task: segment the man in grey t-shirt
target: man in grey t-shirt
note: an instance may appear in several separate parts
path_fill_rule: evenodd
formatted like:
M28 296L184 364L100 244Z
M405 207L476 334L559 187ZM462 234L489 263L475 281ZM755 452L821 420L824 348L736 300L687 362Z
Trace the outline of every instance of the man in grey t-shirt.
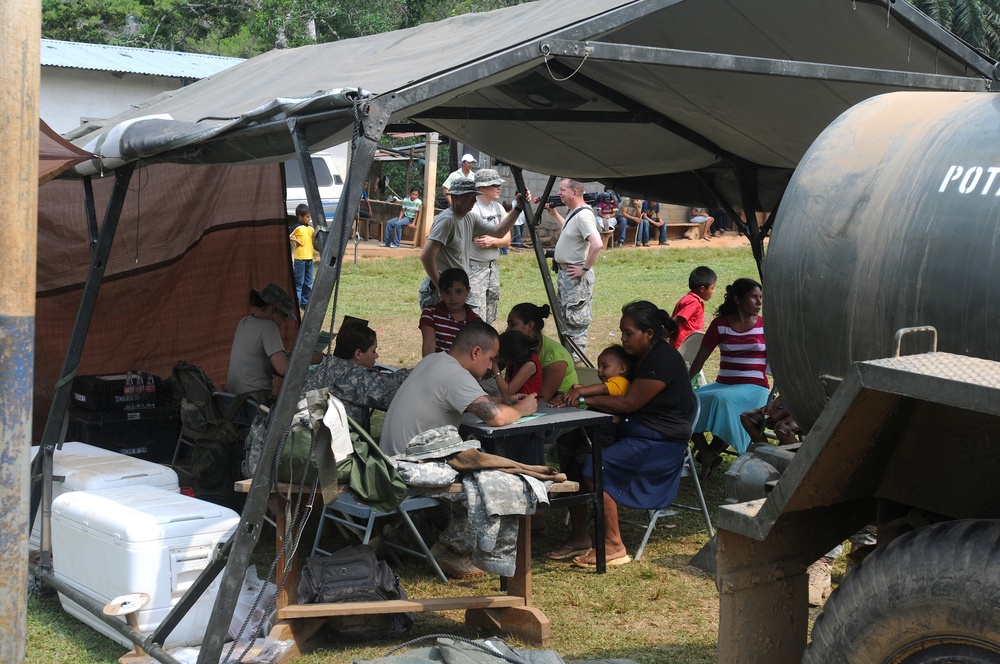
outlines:
M503 426L535 412L538 406L534 395L516 395L512 397L492 397L487 395L477 382L489 373L499 350L499 337L495 329L482 321L471 321L459 331L449 352L431 353L420 361L397 392L390 405L382 430L380 446L389 455L401 454L411 439L421 432L450 424L457 428L465 412L472 413L491 426ZM467 522L460 512L455 512L431 551L444 573L453 578L464 578L485 573L472 564Z
M503 426L535 412L537 405L533 395L516 395L512 397L489 397L477 382L490 372L492 362L499 350L499 338L495 329L481 321L473 321L464 326L457 334L451 349L447 352L430 354L419 362L396 393L389 407L382 430L380 446L389 455L401 454L410 440L420 432L450 424L458 427L465 412L470 412L492 426Z
M471 253L476 237L484 235L501 238L508 234L523 207L523 198L518 194L518 205L497 225L489 224L472 212L479 192L472 179L461 178L455 181L451 189L452 207L438 215L434 221L420 257L427 275L419 290L419 302L421 309L441 301L436 286L440 273L449 268L459 268L469 274Z
M546 206L550 214L562 227L555 249L554 258L559 267L558 278L558 296L560 309L565 326L565 335L573 341L582 353L586 350L588 330L593 317L592 298L595 278L592 270L603 246L593 210L584 202L582 185L574 179L562 179L559 188L559 195L563 203L570 211L565 220L554 208Z

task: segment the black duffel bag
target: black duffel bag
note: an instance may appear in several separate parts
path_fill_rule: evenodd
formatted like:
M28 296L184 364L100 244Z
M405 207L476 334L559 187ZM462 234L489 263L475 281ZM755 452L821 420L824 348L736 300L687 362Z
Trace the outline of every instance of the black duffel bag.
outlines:
M372 548L366 544L344 548L329 556L315 556L308 559L301 577L298 593L299 604L395 600L408 598L397 576L385 561L377 559ZM354 641L385 638L404 633L414 625L413 613L395 613L389 614L346 616L335 616L327 618L328 633L333 640Z

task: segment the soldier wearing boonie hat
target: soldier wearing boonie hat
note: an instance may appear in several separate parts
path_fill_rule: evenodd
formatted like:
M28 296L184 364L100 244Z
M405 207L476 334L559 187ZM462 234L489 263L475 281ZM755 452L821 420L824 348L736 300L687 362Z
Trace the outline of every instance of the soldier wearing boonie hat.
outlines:
M497 261L501 249L510 245L510 233L500 239L485 235L476 237L470 252L468 273L470 284L468 303L485 322L492 323L497 318L500 295L500 273ZM501 187L506 181L493 169L481 169L476 173L475 182L479 194L472 211L489 225L496 226L506 217L507 213L499 202L502 191Z
M273 375L284 376L287 369L287 356L279 329L286 319L296 320L293 300L287 291L273 281L261 289L250 289L250 303L253 311L239 322L234 336L226 382L227 391L234 393L250 393L255 400L263 401L273 393Z
M421 261L428 276L421 285L419 291L419 303L421 310L440 301L437 286L440 273L449 268L457 268L470 273L470 256L475 243L474 238L485 235L500 238L508 234L521 209L508 215L496 226L489 224L472 212L479 191L474 180L467 178L457 178L451 187L452 205L435 218L421 253Z

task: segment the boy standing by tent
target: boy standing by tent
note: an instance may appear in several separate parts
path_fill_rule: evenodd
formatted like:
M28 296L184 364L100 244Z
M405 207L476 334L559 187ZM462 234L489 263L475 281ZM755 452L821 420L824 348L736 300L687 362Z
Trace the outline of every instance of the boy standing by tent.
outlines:
M289 236L293 252L293 265L297 296L300 307L305 308L308 304L310 298L313 281L313 257L314 253L313 236L313 229L311 225L311 214L306 204L299 204L296 209L296 214L298 225Z

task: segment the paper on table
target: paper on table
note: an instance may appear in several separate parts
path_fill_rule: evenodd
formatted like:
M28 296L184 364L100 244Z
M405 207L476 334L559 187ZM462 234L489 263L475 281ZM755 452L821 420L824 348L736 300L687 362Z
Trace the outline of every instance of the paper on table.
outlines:
M522 423L545 415L545 413L534 413L534 414L523 416L513 424ZM484 420L478 419L476 423L481 423L485 424Z

